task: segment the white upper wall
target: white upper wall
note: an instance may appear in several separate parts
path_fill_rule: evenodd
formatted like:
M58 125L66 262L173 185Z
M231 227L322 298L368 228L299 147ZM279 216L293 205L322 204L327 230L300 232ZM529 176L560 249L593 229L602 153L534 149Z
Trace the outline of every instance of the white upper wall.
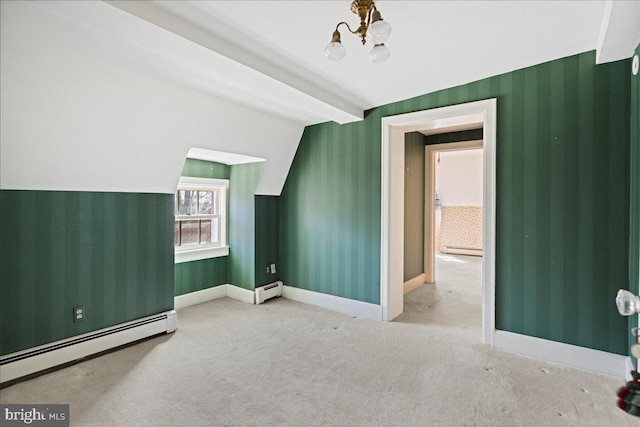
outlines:
M232 152L267 159L257 194L280 194L304 128L302 124L186 88L158 78L122 58L118 41L101 33L54 15L28 2L1 2L0 86L0 189L19 189L109 191L174 193L188 150L193 147Z
M440 152L440 162L436 164L436 187L442 206L482 206L483 202L483 149L473 149L471 150L450 151Z

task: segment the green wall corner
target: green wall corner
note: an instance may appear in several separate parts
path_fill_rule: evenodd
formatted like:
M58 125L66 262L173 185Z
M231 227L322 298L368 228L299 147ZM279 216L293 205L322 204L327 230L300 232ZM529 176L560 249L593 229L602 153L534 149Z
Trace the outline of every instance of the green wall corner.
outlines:
M228 283L227 264L227 256L175 264L174 285L174 295L178 296ZM212 179L229 179L230 175L230 166L220 163L196 159L186 158L181 176Z
M255 196L256 227L255 236L255 286L258 287L277 281L280 277L279 272L280 261L279 256L279 197L273 196ZM267 272L267 267L276 264L276 273Z
M235 165L231 166L230 175L229 204L229 238L230 254L228 258L228 272L230 284L250 290L254 290L256 281L256 215L255 192L264 167L264 162Z
M502 330L627 355L627 320L618 315L613 301L618 288L629 281L629 180L630 60L595 65L595 52L587 52L368 110L363 121L341 125L326 122L305 129L281 197L280 247L283 264L281 278L287 285L376 304L380 303L381 151L381 118L389 116L497 97L496 234L496 327Z

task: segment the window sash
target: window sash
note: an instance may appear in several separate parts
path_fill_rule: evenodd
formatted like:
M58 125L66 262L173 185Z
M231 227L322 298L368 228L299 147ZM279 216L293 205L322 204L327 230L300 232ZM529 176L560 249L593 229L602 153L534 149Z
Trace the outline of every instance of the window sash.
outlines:
M202 215L176 215L175 217L175 221L200 220L215 219L220 219L222 215L204 214Z
M192 217L187 220L176 220L174 226L174 233L177 231L178 235L177 240L174 234L174 244L176 249L194 249L206 247L218 247L223 246L221 228L221 216L213 217L214 218L196 219ZM183 236L183 222L198 222L197 226L198 232L198 241L185 243ZM203 241L203 221L206 221L211 219L211 240L215 239L215 241ZM217 226L214 224L213 219L217 219L218 221ZM175 225L178 225L178 229L175 231ZM215 236L213 232L215 229Z
M174 238L174 247L176 251L185 251L212 248L225 247L226 224L222 224L226 219L226 192L229 185L213 184L208 186L199 183L194 185L180 185L175 193ZM197 222L197 242L192 241L188 243L184 242L185 238L183 234L185 222ZM190 205L185 209L183 204L183 212L195 212L191 214L180 214L181 200L186 191L195 192L189 196L193 198ZM203 209L213 213L199 213L202 209L200 205L203 198L211 205ZM207 236L202 236L205 229L213 234ZM211 193L211 197L204 196L200 193Z

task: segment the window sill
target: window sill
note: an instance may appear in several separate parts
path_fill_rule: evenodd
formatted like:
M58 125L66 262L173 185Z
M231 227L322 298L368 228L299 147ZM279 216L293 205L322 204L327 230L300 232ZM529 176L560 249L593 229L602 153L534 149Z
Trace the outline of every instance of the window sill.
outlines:
M194 261L213 258L228 256L229 254L229 246L222 246L224 247L207 248L190 250L176 251L175 254L175 264Z

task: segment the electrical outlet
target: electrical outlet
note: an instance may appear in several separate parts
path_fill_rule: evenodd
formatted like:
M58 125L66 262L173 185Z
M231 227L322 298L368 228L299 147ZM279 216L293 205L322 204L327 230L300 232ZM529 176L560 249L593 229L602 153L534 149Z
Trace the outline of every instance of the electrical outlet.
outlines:
M77 306L73 308L73 322L79 322L84 320L85 314L85 310L84 306Z
M266 271L268 273L270 273L270 268L271 267L267 266Z
M271 270L271 274L275 274L276 272L276 266L275 264L271 264L270 268Z

